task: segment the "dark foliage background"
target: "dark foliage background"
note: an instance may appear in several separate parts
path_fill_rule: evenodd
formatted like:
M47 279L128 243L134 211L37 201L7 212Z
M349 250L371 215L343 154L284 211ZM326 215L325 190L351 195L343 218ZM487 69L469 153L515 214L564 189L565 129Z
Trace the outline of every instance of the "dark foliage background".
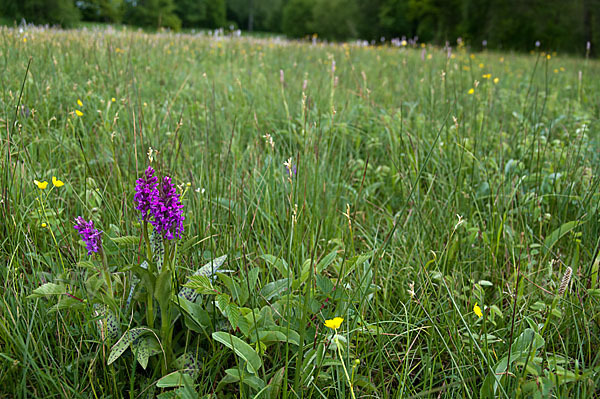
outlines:
M460 37L473 47L482 47L484 42L490 48L530 50L538 40L541 48L578 53L586 52L586 42L600 43L600 0L372 0L368 1L354 0L0 0L0 12L5 22L24 20L38 24L55 24L67 27L75 26L79 21L121 23L152 28L166 27L176 30L183 28L212 29L222 27L232 27L244 30L283 33L290 37L302 38L316 34L322 39L337 40L360 39L379 42L383 39L418 37L419 41L433 42L442 44L448 41L453 43Z

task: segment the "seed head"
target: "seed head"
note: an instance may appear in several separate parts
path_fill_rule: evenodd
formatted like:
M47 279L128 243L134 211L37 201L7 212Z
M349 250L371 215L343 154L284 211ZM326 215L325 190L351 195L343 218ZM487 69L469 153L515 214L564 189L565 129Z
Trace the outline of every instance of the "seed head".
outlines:
M558 291L559 296L562 296L566 291L569 285L572 275L572 268L568 266L564 274L559 287L559 293Z

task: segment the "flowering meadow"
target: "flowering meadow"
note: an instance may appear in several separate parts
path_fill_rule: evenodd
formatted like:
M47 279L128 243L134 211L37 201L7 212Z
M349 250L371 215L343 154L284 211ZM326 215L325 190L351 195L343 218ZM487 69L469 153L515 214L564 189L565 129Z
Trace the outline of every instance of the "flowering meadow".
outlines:
M224 32L187 34L94 28L67 31L26 26L0 29L0 149L0 285L0 398L418 398L422 397L587 398L600 394L600 62L540 50L529 53L472 52L464 42L440 46L397 40L373 46L363 42L330 44L315 37L305 42Z

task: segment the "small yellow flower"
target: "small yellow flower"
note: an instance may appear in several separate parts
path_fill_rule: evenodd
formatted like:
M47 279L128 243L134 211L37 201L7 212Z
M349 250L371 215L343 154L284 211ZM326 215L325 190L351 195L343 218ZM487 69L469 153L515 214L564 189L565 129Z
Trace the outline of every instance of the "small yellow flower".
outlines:
M497 77L493 79L494 84L500 83L499 82L499 77L498 79Z
M473 59L475 59L475 55L474 54L470 54L470 58Z
M482 63L480 63L479 66L479 68L482 68L480 69L484 68L484 64Z
M41 223L41 227L44 228L48 227L47 226L47 224L45 223Z
M82 112L79 110L75 110L76 115L80 117L83 116L83 112Z
M474 313L480 318L483 316L481 308L478 306L477 302L476 302L473 308Z
M470 88L472 89L469 89L468 94L470 95L474 94L474 88Z
M331 329L338 329L341 325L344 319L340 317L335 317L334 319L330 319L325 321L325 326Z
M116 102L116 101L115 97L112 97L111 100L112 102Z
M81 100L79 99L78 98L77 103L80 107L83 107L83 104Z
M554 69L553 71L555 74L559 72L559 70L558 69Z
M481 76L485 79L490 79L491 77L491 73L487 73L489 74L484 74Z
M37 186L39 189L43 190L47 188L48 182L46 181L41 182L36 180L34 180L34 182Z
M500 57L500 62L503 63L504 61L504 57Z
M52 182L55 187L60 187L64 185L64 181L63 183L60 179L59 181L54 175L52 178Z
M25 36L23 39L24 44L25 43L27 42L27 38Z
M551 55L549 54L548 53L546 57L549 61L551 59Z

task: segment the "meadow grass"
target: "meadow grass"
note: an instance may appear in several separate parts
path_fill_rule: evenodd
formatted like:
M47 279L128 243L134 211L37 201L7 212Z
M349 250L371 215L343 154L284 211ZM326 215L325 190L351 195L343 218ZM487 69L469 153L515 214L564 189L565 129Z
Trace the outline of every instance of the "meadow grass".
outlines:
M600 178L600 65L597 61L551 54L471 53L466 49L414 48L295 42L271 39L88 29L70 31L0 28L0 123L2 134L0 267L2 286L0 313L0 398L23 397L151 397L170 390L154 385L166 373L157 354L144 370L129 350L108 366L113 341L105 339L91 304L101 282L72 224L76 216L92 219L101 231L114 291L114 311L122 331L147 324L144 302L126 305L135 267L143 260L138 250L141 228L133 197L136 182L148 165L151 147L154 168L171 176L182 194L185 232L178 249L174 283L178 290L190 273L217 256L227 255L226 272L201 282L228 296L200 295L196 326L187 315L174 321L173 348L176 356L192 348L197 361L196 380L171 395L210 397L348 398L353 397L593 397L600 382L599 190ZM233 336L245 341L263 365L252 374L247 357L233 353ZM34 295L34 290L50 282L67 290L53 295ZM323 323L337 316L345 319L335 333ZM258 324L272 327L272 337L259 336ZM215 333L227 334L228 342L217 341ZM44 191L33 180L51 182ZM54 188L52 175L66 183ZM560 283L569 267L572 278ZM241 318L252 328L245 334Z

